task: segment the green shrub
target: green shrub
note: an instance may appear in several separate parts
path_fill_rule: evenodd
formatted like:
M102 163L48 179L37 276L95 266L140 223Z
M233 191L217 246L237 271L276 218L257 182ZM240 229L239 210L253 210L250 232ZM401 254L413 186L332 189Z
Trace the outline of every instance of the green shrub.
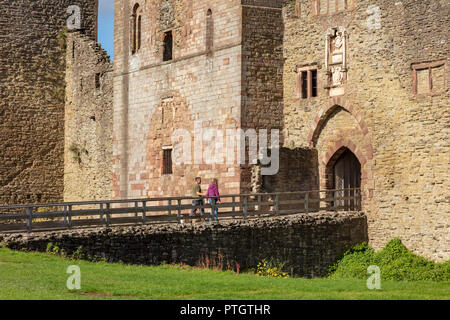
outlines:
M385 280L410 281L426 280L437 281L450 281L450 261L441 264L430 261L409 251L403 244L400 239L392 239L381 251L376 252L366 244L360 244L347 251L337 263L329 268L331 278L352 278L367 279L367 268L371 265L375 265L381 268L381 278Z
M80 260L84 258L83 247L84 246L80 246L73 252L72 257L72 258L76 260Z

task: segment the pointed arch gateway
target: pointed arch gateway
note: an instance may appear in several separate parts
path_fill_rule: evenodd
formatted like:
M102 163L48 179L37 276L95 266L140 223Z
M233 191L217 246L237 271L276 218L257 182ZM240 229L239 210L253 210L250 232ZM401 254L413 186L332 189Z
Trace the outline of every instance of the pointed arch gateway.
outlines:
M346 99L342 97L333 97L330 101L318 110L309 123L309 133L307 138L311 148L315 148L318 152L319 160L319 184L321 190L335 190L335 180L334 165L339 158L348 149L356 158L360 165L360 173L358 181L360 192L360 201L359 206L362 210L372 205L374 191L375 187L374 171L374 152L370 130L364 119L364 113L356 106L348 103ZM350 120L345 127L338 123L331 122L339 109L349 114L347 119L353 119L354 125L350 126ZM327 198L335 196L331 192L327 194ZM327 132L327 128L336 128Z

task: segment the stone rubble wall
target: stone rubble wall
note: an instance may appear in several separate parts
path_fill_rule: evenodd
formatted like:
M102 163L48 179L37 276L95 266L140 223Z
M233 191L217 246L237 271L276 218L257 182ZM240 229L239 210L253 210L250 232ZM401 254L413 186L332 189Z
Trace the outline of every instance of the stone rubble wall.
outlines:
M220 255L232 265L239 264L241 269L255 267L264 259L273 259L286 263L288 271L303 277L313 277L326 276L328 269L346 250L355 245L367 241L367 222L364 213L325 213L290 216L243 221L230 221L219 224L181 224L105 229L11 235L0 236L2 246L16 250L28 250L45 252L50 242L71 255L80 245L85 256L106 258L110 262L120 262L133 264L156 265L163 263L176 264L182 263L194 266L205 257L218 260Z
M68 48L66 56L66 96L65 119L65 142L64 191L64 200L69 202L112 199L112 154L113 82L113 65L105 51L92 39L78 32L69 33L67 42Z
M0 205L13 204L53 202L63 201L64 147L65 45L67 9L70 5L77 5L81 8L83 33L96 40L97 28L97 0L62 0L58 1L38 0L22 0L18 1L0 0L0 155Z

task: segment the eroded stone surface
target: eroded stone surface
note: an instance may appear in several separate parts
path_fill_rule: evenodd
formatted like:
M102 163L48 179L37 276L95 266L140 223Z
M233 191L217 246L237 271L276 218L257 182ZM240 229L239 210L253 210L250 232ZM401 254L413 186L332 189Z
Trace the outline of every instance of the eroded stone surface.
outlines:
M159 264L164 261L173 264L183 263L195 266L205 256L218 260L219 254L223 255L223 260L234 264L238 263L242 269L255 266L264 259L275 259L281 262L286 262L295 274L306 277L323 276L327 274L328 267L335 262L341 254L354 245L367 241L367 228L365 215L361 213L316 213L318 214L300 215L242 221L225 221L220 224L179 224L88 230L12 235L4 235L2 246L14 249L22 249L38 251L45 251L50 242L71 254L80 246L83 246L83 253L92 256L106 257L108 261L152 265Z

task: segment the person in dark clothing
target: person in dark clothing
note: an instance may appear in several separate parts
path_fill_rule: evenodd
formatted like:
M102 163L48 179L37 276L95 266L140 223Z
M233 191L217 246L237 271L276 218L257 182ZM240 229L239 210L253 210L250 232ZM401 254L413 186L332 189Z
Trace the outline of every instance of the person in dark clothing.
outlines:
M192 187L192 197L197 198L192 201L192 205L195 206L204 205L202 197L204 195L201 190L201 179L200 177L196 177L194 181L195 181ZM190 212L190 216L194 216L197 215L197 211L198 209L194 207ZM200 215L204 217L205 213L204 208L200 208Z

